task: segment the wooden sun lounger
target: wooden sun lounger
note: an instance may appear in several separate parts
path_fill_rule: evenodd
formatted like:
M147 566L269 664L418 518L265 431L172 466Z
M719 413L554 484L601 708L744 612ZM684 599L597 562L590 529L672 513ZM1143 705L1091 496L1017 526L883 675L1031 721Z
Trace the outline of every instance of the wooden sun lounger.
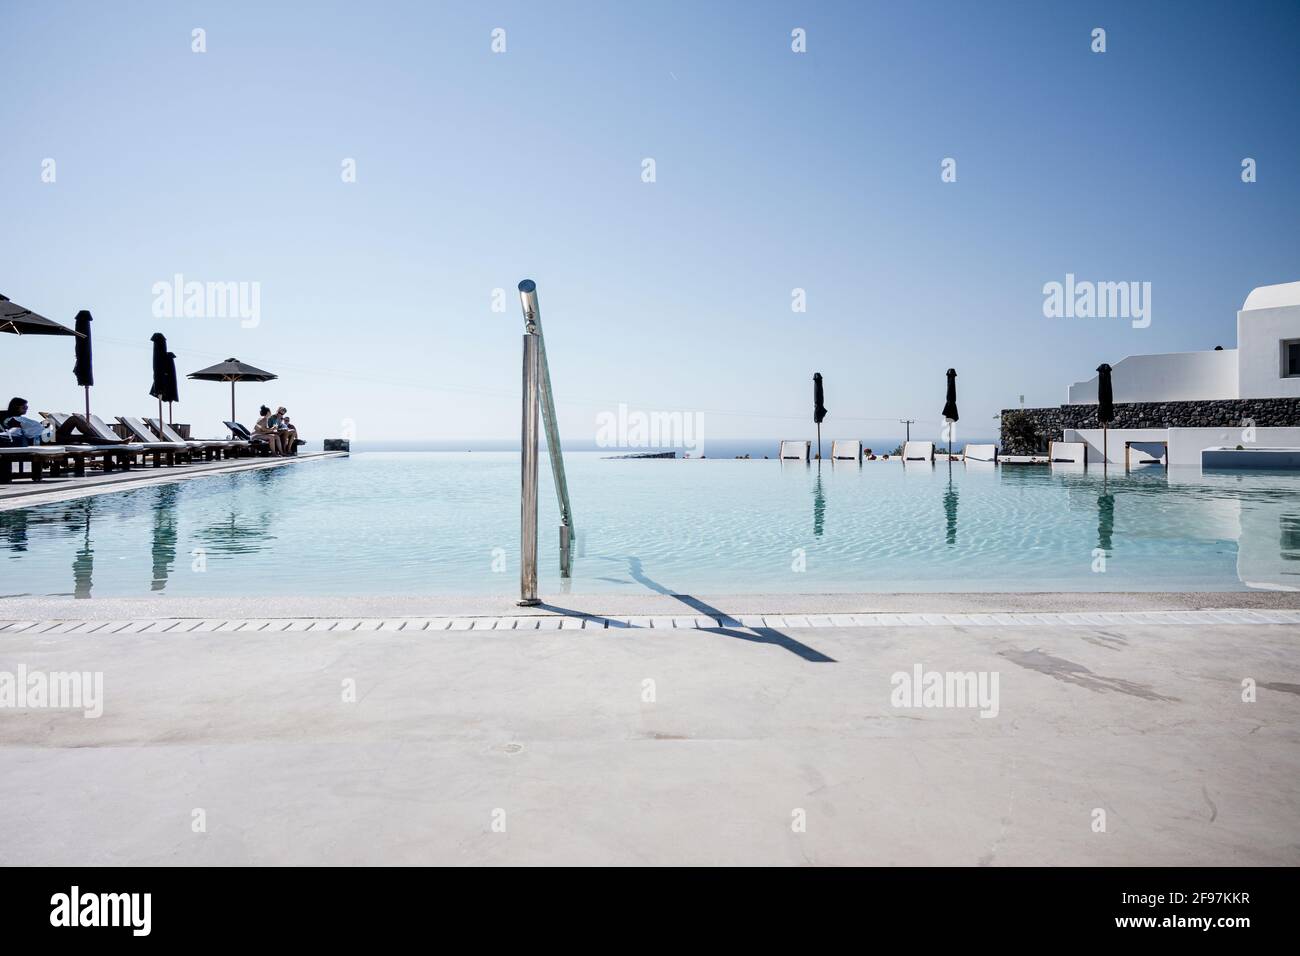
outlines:
M145 418L144 421L148 426L161 440L188 444L192 450L201 452L207 460L219 460L223 455L230 457L241 452L248 450L248 443L243 441L220 439L185 439L172 426L154 418Z
M0 484L10 484L14 477L14 464L30 463L31 467L30 477L33 482L42 481L45 468L49 467L52 474L58 474L62 463L68 459L70 453L63 446L53 445L37 445L33 446L0 446ZM82 467L84 474L84 457Z
M265 437L254 434L241 424L232 420L223 422L236 438L247 441L254 454L270 454L270 443Z
M175 466L176 449L171 447L170 443L152 442L134 442L126 440L112 430L96 415L86 416L74 413L70 416L72 427L90 444L121 449L129 454L141 457L152 456L154 468L161 467L164 461L169 466Z
M63 447L82 450L86 458L76 463L74 474L84 475L84 460L99 457L103 471L108 472L117 468L128 470L134 465L136 457L145 451L144 447L123 442L117 435L112 442L97 441L84 432L88 425L78 416L66 413L50 412L40 412L41 416L55 426L57 442ZM77 439L84 436L82 442Z
M114 450L88 445L60 445L10 446L0 445L0 483L10 483L15 476L13 465L18 464L21 472L21 464L30 463L32 467L30 477L32 481L42 481L47 467L51 477L61 477L66 470L76 477L85 477L87 461L97 460L105 473L113 471L118 463L118 455Z
M149 447L156 454L164 453L169 455L169 465L175 465L177 456L184 457L188 462L193 462L194 448L182 440L175 442L157 439L149 430L141 419L128 416L118 416L117 420L134 440Z

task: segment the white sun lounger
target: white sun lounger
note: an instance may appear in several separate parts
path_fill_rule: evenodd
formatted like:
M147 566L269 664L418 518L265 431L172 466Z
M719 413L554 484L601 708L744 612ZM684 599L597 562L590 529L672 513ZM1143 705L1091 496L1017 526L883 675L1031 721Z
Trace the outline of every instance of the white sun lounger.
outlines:
M801 460L806 462L810 461L810 440L781 440L780 445L779 456L781 460Z
M935 454L933 441L907 441L904 446L902 456L903 463L921 461L933 463Z
M1125 465L1126 469L1136 466L1157 465L1163 465L1167 467L1167 459L1168 455L1167 442L1157 441L1127 441L1125 445Z
M987 462L996 463L998 459L998 450L995 444L967 444L964 449L963 456L964 461Z
M1083 442L1074 442L1055 441L1049 442L1048 459L1051 464L1066 464L1087 465L1087 445Z
M862 446L859 440L832 440L832 460L852 460L861 461L862 455Z

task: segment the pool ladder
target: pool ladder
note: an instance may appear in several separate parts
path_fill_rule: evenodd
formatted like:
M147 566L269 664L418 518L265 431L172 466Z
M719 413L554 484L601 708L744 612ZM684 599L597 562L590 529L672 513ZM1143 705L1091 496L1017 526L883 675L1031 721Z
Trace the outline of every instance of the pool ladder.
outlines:
M572 569L572 554L575 535L538 303L535 281L526 278L518 284L525 324L523 340L521 465L521 515L520 606L535 606L541 603L537 592L538 508L538 471L539 411L545 425L548 450L560 514L560 573L562 578L570 578Z

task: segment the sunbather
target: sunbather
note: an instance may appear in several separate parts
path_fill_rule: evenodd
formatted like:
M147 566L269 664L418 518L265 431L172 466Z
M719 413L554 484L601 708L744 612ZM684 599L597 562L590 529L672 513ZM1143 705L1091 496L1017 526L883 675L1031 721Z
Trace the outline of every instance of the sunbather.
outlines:
M282 453L286 455L296 455L297 439L297 433L286 413L287 409L281 405L270 418L269 423L278 430L282 448Z
M10 401L0 426L9 437L10 444L23 447L40 444L46 428L42 423L26 417L29 407L25 399L15 396Z
M252 435L267 440L270 451L273 455L282 455L283 453L279 429L270 423L272 416L269 407L263 405L259 411L260 416L255 424Z

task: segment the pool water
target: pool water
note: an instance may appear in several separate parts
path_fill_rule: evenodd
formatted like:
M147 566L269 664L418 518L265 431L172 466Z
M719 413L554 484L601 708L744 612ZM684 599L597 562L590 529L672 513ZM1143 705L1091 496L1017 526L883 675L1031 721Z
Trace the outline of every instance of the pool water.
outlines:
M597 452L566 455L578 540L573 580L562 584L558 572L558 518L548 467L542 466L540 591L725 594L776 592L1227 590L1300 587L1300 476L1283 473L1202 473L1200 469L1088 472L1017 466L796 463L754 460L609 460ZM517 595L519 568L519 465L516 453L374 453L109 493L67 502L0 512L1 595L143 596L147 595Z

